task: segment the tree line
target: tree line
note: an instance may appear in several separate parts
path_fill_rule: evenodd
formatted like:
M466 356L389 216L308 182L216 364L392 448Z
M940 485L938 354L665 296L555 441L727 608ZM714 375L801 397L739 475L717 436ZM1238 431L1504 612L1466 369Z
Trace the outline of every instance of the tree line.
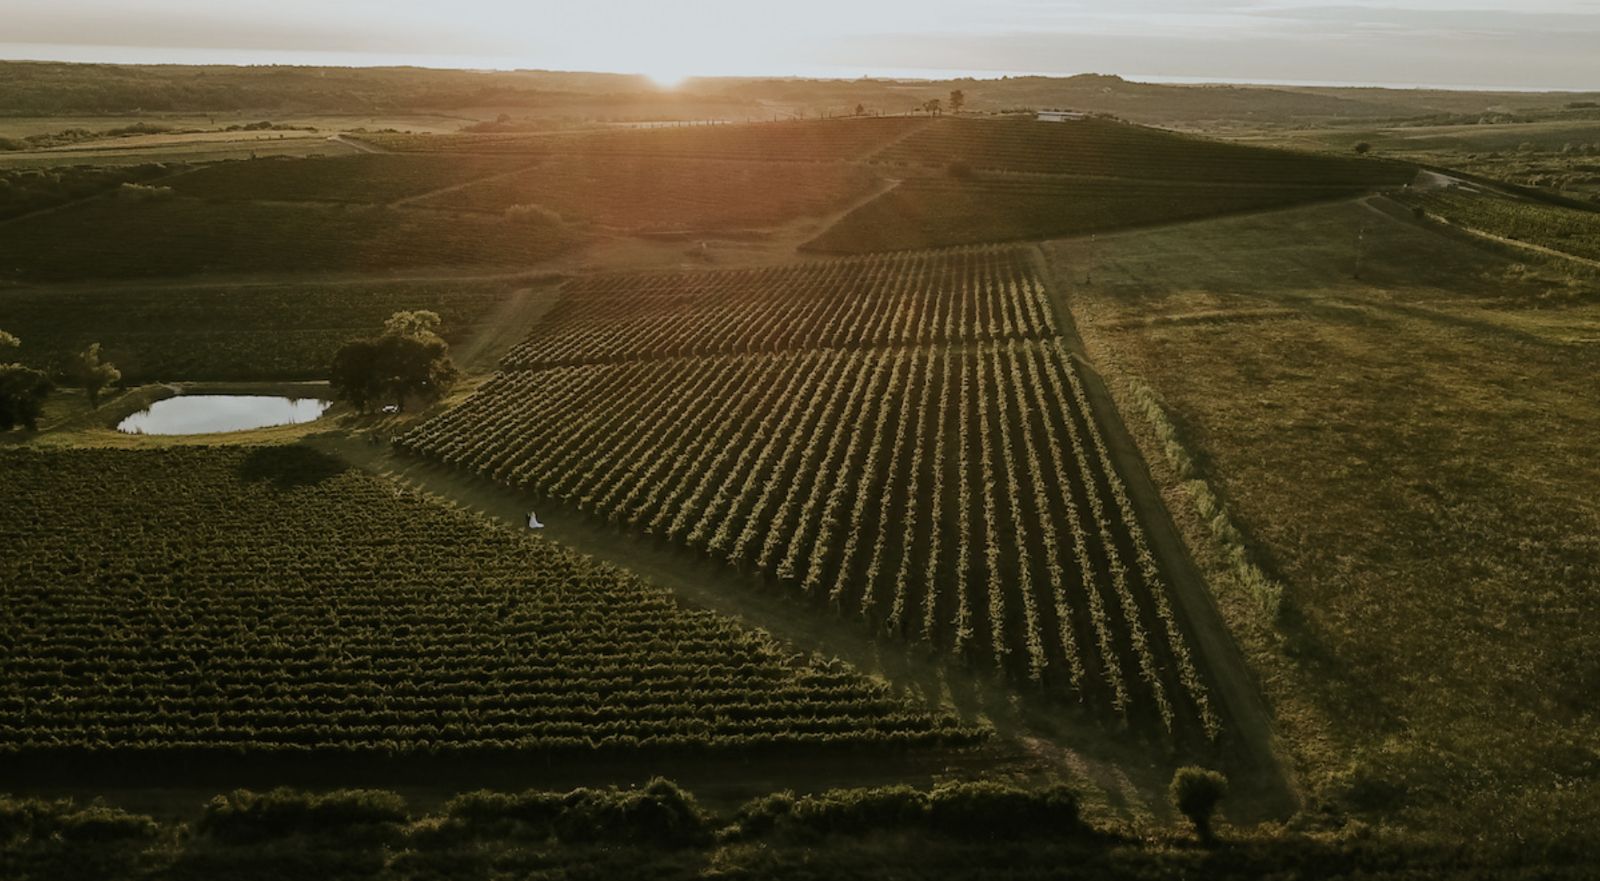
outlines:
M67 359L55 376L19 362L0 363L0 431L9 431L19 426L35 432L46 401L59 382L76 386L84 391L92 407L98 407L101 393L121 380L121 371L102 357L100 342L90 344L84 351ZM0 329L0 353L22 348L22 340Z

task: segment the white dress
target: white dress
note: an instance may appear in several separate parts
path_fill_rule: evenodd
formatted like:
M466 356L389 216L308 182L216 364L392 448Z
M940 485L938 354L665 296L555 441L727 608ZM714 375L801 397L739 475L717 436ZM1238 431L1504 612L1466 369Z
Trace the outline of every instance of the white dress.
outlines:
M537 519L535 512L530 511L528 515L528 522L527 524L529 529L541 529L545 526Z

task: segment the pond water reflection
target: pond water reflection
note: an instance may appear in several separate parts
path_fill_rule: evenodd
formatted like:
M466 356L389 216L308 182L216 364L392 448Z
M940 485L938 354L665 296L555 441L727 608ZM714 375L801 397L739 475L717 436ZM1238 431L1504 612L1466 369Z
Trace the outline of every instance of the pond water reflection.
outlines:
M320 399L254 395L181 395L157 402L149 408L128 417L116 426L119 431L135 434L170 435L218 433L309 422L318 419L331 403Z

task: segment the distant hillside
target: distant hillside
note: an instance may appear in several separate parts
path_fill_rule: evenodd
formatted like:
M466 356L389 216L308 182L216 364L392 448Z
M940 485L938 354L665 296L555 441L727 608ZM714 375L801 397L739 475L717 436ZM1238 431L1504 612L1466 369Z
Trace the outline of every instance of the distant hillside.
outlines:
M0 62L0 115L111 114L253 110L359 112L496 107L580 117L605 115L606 106L642 103L661 107L663 117L696 118L710 114L732 119L773 112L814 116L851 114L858 105L873 114L902 114L961 88L969 110L987 113L1027 108L1071 107L1148 123L1191 126L1228 123L1291 123L1346 120L1390 120L1490 113L1519 114L1547 112L1573 102L1600 97L1567 93L1504 93L1352 88L1148 84L1106 75L943 80L752 78L704 78L691 80L677 90L664 91L642 76L601 73L268 66L263 67L74 64L47 62Z

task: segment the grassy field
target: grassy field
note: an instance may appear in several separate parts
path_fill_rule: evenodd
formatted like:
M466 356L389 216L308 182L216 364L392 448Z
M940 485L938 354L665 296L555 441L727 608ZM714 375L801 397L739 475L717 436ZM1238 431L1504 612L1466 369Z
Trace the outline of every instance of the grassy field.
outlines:
M571 246L574 234L560 225L542 222L526 223L500 217L367 206L312 205L262 202L217 202L181 196L130 197L119 194L116 198L92 201L9 227L0 238L0 280L31 281L169 277L207 273L269 273L292 275L334 271L384 273L405 269L462 267L524 269Z
M1407 214L1346 203L1101 238L1092 252L1080 241L1054 246L1052 257L1091 358L1109 379L1276 710L1278 731L1312 810L1327 808L1453 838L1508 842L1530 855L1589 847L1600 801L1593 695L1600 678L1594 621L1600 564L1600 474L1591 447L1600 425L1592 384L1600 360L1598 291L1552 305L1547 288L1566 282L1414 223ZM1260 577L1282 587L1281 613L1263 609ZM1365 232L1359 279L1353 278L1358 234Z
M386 318L395 311L425 309L441 314L443 335L452 343L463 344L486 330L513 292L538 282L512 280L487 282L270 284L243 286L148 288L104 290L83 287L0 290L0 325L23 340L24 346L16 353L23 362L50 368L93 342L102 342L106 359L117 365L127 381L178 380L324 379L334 351L348 339L377 332Z
M963 178L934 177L908 180L858 208L803 246L810 251L846 254L930 248L998 241L1036 240L1283 206L1350 195L1349 187L1312 185L1277 186L1165 183L1128 180L1037 178Z
M665 592L537 538L512 533L422 500L302 445L148 450L5 451L0 530L13 550L0 563L0 632L9 648L0 665L0 760L15 767L113 757L120 763L198 762L255 754L308 758L479 755L500 757L819 747L902 747L972 744L983 732L907 704L846 668L789 658L778 644L711 614L684 610Z

